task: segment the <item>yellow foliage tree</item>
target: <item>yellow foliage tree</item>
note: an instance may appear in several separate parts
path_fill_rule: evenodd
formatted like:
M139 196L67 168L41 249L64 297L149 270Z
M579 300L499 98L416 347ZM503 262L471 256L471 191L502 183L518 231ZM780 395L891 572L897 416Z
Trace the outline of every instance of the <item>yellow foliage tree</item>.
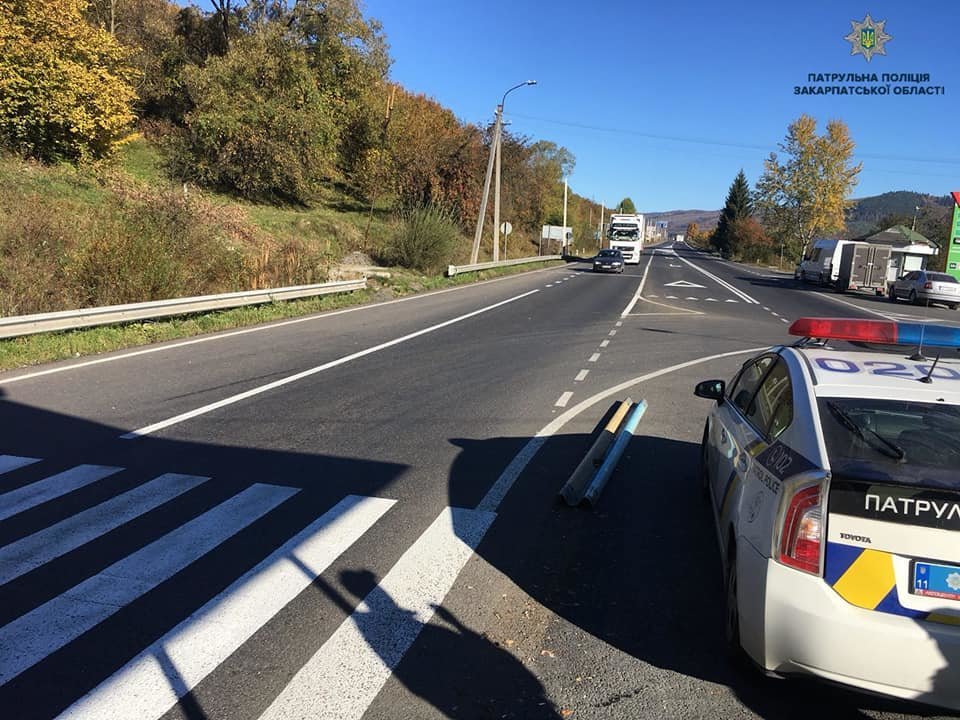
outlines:
M132 104L136 97L133 85L137 74L127 61L126 52L110 34L87 23L83 15L87 0L4 0L0 5L0 143L17 152L49 162L62 160L83 161L107 156L133 120Z

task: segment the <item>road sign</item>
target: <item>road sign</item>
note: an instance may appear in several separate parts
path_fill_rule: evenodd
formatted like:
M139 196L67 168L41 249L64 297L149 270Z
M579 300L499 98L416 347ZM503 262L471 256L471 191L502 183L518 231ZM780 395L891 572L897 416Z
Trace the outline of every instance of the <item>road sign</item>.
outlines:
M674 282L665 284L666 287L674 287L697 288L705 288L705 286L693 283L684 280L680 280Z
M946 270L947 273L960 280L960 190L952 193L955 205L954 204L953 218L951 226L951 231L948 238L948 244Z
M512 226L510 222L503 222L500 226L500 230L503 235L509 235L512 231Z

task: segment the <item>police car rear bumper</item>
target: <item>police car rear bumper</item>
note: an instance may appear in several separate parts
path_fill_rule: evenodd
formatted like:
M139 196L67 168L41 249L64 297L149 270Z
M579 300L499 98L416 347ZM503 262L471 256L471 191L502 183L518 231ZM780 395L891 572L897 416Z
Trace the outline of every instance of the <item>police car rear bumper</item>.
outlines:
M738 553L738 593L740 600L742 641L746 650L762 668L778 674L807 674L868 691L960 710L960 627L922 621L880 612L864 610L846 602L820 578L790 569L763 556L745 543Z

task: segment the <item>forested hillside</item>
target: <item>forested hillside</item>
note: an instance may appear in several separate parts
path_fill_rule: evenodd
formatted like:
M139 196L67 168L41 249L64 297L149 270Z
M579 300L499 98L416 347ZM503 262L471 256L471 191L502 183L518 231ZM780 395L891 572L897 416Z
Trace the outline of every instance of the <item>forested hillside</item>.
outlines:
M213 0L213 12L164 0L16 0L0 4L0 143L7 153L0 164L5 180L0 203L0 313L9 314L324 279L343 255L361 250L380 262L433 272L468 253L476 223L489 146L489 128L466 123L432 99L390 81L388 33L353 0ZM570 151L547 140L506 133L502 146L503 184L501 218L511 222L510 255L536 253L541 225L562 223L562 178L576 162ZM591 242L600 208L572 192L568 216L577 240ZM34 287L40 272L51 280L51 288ZM480 252L491 253L489 231Z

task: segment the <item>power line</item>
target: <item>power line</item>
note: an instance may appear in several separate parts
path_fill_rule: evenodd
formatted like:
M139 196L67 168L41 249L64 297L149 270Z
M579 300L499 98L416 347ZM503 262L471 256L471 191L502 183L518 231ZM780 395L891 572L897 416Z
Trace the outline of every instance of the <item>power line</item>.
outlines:
M534 116L513 113L515 117L560 126L569 127L613 134L625 135L657 140L750 150L770 151L771 145L758 145L709 139L655 134L627 128L607 127L574 122L562 121ZM950 165L960 166L960 159L925 158L860 152L855 152L856 158Z

